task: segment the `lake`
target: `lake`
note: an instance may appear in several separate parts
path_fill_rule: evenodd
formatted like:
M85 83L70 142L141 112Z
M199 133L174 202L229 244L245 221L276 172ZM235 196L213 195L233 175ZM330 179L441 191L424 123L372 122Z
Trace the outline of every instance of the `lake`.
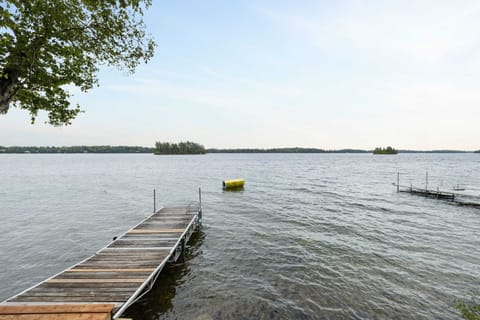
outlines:
M401 171L401 183L425 186L425 171L429 172L429 186L450 192L456 184L465 184L468 193L480 196L480 154L400 154L396 156L376 156L369 154L213 154L194 156L157 156L146 154L2 154L0 158L0 301L5 299L93 254L112 239L153 212L153 188L157 194L157 208L163 205L187 204L198 199L198 188L202 187L203 226L189 244L185 263L167 265L150 294L130 308L127 316L137 319L460 319L454 307L456 299L469 300L480 295L480 209L455 205L444 201L397 193L393 184ZM247 182L243 192L222 192L222 179L243 178Z

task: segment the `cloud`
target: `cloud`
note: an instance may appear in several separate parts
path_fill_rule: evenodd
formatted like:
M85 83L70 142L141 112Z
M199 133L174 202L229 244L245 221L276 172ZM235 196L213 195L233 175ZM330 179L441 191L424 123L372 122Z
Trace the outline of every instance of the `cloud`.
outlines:
M366 56L382 57L390 62L389 56L393 55L403 59L412 59L420 63L439 64L458 56L477 47L479 43L478 31L480 27L480 3L476 1L462 1L461 3L448 1L400 1L396 2L368 1L343 1L337 6L327 6L323 4L307 12L300 10L292 10L284 11L276 8L254 7L254 10L272 22L282 27L293 35L302 38L323 51L333 54L350 55L352 50L357 54Z

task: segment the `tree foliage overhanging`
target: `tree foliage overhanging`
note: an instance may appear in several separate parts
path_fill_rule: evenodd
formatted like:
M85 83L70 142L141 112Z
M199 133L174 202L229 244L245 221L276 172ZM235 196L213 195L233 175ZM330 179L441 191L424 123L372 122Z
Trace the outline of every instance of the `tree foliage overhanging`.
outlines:
M67 86L74 86L85 92L98 84L97 73L102 64L133 72L140 62L147 62L153 55L155 44L147 33L143 19L144 12L151 4L151 0L4 0L0 2L0 113L7 113L11 105L29 111L33 123L40 110L47 111L50 125L68 125L81 110L78 105L72 107L69 101L70 95Z

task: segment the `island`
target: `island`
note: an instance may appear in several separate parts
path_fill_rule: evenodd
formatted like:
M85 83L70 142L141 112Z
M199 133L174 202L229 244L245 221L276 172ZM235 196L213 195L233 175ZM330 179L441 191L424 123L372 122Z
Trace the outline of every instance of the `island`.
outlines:
M193 142L187 141L185 142L176 143L162 142L156 142L155 147L156 145L155 151L155 155L166 155L185 154L183 155L190 154L205 154L206 152L205 148L203 145Z
M385 148L378 147L376 148L375 149L373 152L374 155L395 155L399 152L397 150L389 146Z

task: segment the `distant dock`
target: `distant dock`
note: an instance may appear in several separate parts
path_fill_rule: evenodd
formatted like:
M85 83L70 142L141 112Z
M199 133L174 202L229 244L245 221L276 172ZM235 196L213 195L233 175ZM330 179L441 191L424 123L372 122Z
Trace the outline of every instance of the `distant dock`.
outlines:
M16 320L33 319L39 320L50 319L76 320L81 319L99 320L118 319L128 307L142 297L150 290L166 263L170 261L177 261L184 251L186 245L192 234L202 221L202 213L201 206L184 206L176 207L162 208L122 235L113 239L113 241L90 257L26 290L0 303L0 319Z
M404 192L413 194L426 197L441 199L454 201L455 199L455 193L446 192L437 190L426 189L411 187L402 186L398 186L398 191L400 192Z
M428 188L428 173L427 171L426 176L425 188L413 187L412 185L408 186L402 185L400 183L400 173L397 173L397 182L392 184L397 188L397 192L408 193L415 195L431 198L446 200L454 203L459 205L475 207L480 207L480 196L475 195L456 192L441 191L437 186L436 190ZM464 191L466 188L460 188L458 184L454 190Z

